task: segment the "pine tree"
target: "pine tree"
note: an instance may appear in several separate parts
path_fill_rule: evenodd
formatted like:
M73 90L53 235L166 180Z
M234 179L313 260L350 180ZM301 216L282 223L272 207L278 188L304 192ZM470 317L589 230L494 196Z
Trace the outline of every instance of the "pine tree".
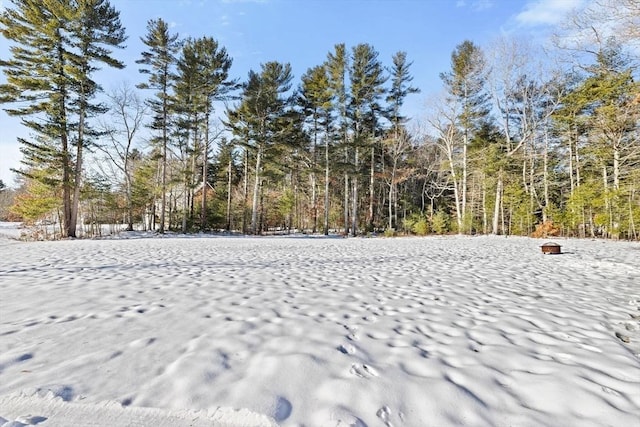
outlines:
M170 122L171 89L175 78L173 70L180 45L177 34L170 34L168 23L161 19L148 20L146 37L140 38L149 50L142 52L142 58L135 62L143 66L139 71L148 76L148 82L138 85L139 88L155 90L154 98L147 101L154 115L150 128L159 133L155 140L160 143L161 179L161 206L159 232L164 234L165 228L165 218L167 203L166 199L167 187L167 151L169 142Z
M353 128L353 143L354 149L353 168L354 174L352 180L352 199L351 232L353 236L357 236L358 218L358 177L361 168L360 151L368 148L371 154L369 196L369 207L368 218L369 226L373 225L373 215L375 147L371 142L379 128L379 118L382 112L382 108L379 102L385 91L384 84L387 79L382 64L378 59L378 53L370 44L360 44L352 48L352 63L349 69L350 91L350 98L349 111Z
M590 179L601 183L596 190L603 202L594 221L606 233L620 233L623 217L633 210L632 206L625 206L633 197L623 197L625 179L631 176L630 172L640 159L640 146L638 139L640 113L634 99L640 87L633 79L632 72L629 62L623 55L620 47L614 44L609 44L601 49L596 56L596 63L587 68L588 76L571 95L579 102L580 115L589 143L584 152L591 168L591 177L585 176L588 171L584 171L583 179ZM595 180L599 173L600 178Z
M260 231L258 221L258 205L260 192L262 184L262 173L266 156L271 155L285 139L290 118L288 108L292 99L285 94L290 90L293 77L290 64L283 64L275 61L262 64L260 73L250 70L247 81L243 86L240 104L236 108L227 110L228 124L241 143L252 151L255 159L251 223L251 232L255 234Z
M214 102L231 99L231 92L238 87L236 80L229 79L229 72L232 62L225 48L220 46L217 41L210 37L204 37L196 39L187 39L183 47L181 56L178 62L178 82L176 86L177 103L181 105L182 110L187 110L190 116L189 127L192 131L194 155L202 154L201 183L204 189L207 184L207 172L211 140L211 132L210 125L211 117L214 112ZM203 189L200 221L202 230L206 229L207 219L206 199L207 195ZM195 146L202 140L202 147Z
M209 179L214 181L216 186L220 186L224 185L224 192L216 192L217 194L224 195L225 201L224 223L219 224L227 231L231 231L232 227L232 203L236 201L233 198L233 185L237 184L240 176L240 173L237 167L237 155L233 142L223 137L220 142L218 151L213 157L212 164L213 162L213 177ZM219 204L223 201L219 199Z
M391 138L387 138L386 143L387 150L391 158L391 169L389 181L388 205L389 225L390 230L396 228L397 216L397 179L396 175L398 168L398 163L402 155L408 150L410 146L407 133L404 128L407 118L401 115L401 109L407 96L411 94L415 94L421 92L418 88L411 86L412 77L409 72L410 62L407 62L406 53L401 51L393 55L393 66L391 69L391 78L392 80L391 89L386 99L389 106L386 115L392 126Z
M185 40L181 50L181 55L177 58L175 82L172 95L170 108L172 112L174 128L172 134L179 150L181 163L179 173L180 181L183 186L182 207L182 222L181 229L184 234L187 230L188 223L193 221L193 213L194 191L196 186L197 172L197 160L200 154L203 143L202 133L204 126L202 113L205 108L205 99L200 88L200 66L197 53L194 47L194 40L189 38ZM201 191L203 195L208 191L204 183Z
M586 103L586 108L591 114L588 124L595 141L601 145L605 151L603 164L611 164L612 178L612 185L615 190L620 189L621 170L626 160L631 160L625 155L632 151L638 149L638 142L634 133L637 129L639 115L637 107L634 103L634 98L640 89L640 85L633 79L631 66L623 56L620 47L614 45L603 48L597 55L597 63L588 69L590 74L578 90Z
M77 222L83 167L83 159L84 149L98 134L89 124L88 119L108 111L108 107L91 101L100 89L100 85L91 78L92 74L99 69L98 64L105 64L114 68L120 69L124 68L124 64L110 56L110 47L121 48L126 39L125 32L119 18L119 13L105 0L77 0L77 15L70 25L75 36L73 45L77 54L72 57L73 67L69 67L70 73L73 77L73 85L76 98L72 103L75 108L78 119L75 141L75 164L74 187L71 216L71 222L74 229Z
M316 178L318 159L318 139L323 136L325 143L325 185L324 210L325 214L324 227L325 236L328 234L329 188L329 149L331 136L329 131L331 119L332 95L326 68L325 66L317 66L308 70L302 77L302 84L300 92L300 99L304 113L310 119L313 144L311 148L311 174L313 227L312 233L316 233L318 211L316 191Z
M48 174L31 174L33 170L54 168L60 171L60 175L45 179L52 185L58 185L62 188L63 222L63 237L75 237L82 172L82 155L93 134L86 120L103 109L93 100L101 87L91 79L93 74L102 64L122 69L123 64L111 57L112 49L120 47L126 38L116 10L105 0L64 0L43 3L35 0L10 0L13 6L4 10L0 16L0 31L5 38L15 43L10 49L13 58L0 62L8 82L0 87L0 102L16 104L15 108L5 109L9 114L23 118L21 122L39 136L33 141L21 140L27 171L22 172L42 180Z
M348 129L349 125L348 108L349 98L347 90L346 78L349 62L349 58L347 54L345 44L337 44L334 48L334 52L327 55L326 64L333 104L333 110L337 112L336 124L337 130L337 135L333 139L338 140L344 151L344 161L341 162L344 173L343 209L344 227L344 234L348 235L350 226L349 221L349 187L350 187L348 166L350 154L350 148L348 144ZM325 233L328 233L328 225L325 229ZM328 223L328 218L325 217L325 222Z

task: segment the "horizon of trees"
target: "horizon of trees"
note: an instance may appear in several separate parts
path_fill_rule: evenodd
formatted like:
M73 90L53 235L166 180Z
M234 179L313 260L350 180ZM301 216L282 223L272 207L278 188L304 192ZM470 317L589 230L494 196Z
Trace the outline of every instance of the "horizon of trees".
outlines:
M640 239L640 86L636 80L640 37L632 23L640 14L633 0L599 0L571 17L569 28L574 45L556 43L565 63L556 63L536 46L504 36L485 48L465 39L451 53L450 70L440 70L443 93L430 97L424 120L417 125L402 113L405 99L416 94L409 55L401 50L386 60L367 42L352 46L337 43L296 81L289 63L269 61L250 71L243 82L231 77L232 59L212 36L182 39L161 19L149 20L138 67L144 82L134 88L126 85L100 96L101 85L93 79L98 66L125 67L115 57L127 36L108 0L60 0L45 6L34 0L11 0L0 16L0 33L12 42L10 59L0 61L7 82L0 86L0 103L32 130L32 137L20 140L24 157L19 190L0 188L4 219L58 222L60 237L75 237L79 224L89 233L99 233L99 224L123 223L127 229L187 232L221 230L258 234L277 230L349 234L443 233L598 237ZM598 10L620 18L609 22ZM616 24L616 38L606 34ZM43 48L58 54L42 55Z

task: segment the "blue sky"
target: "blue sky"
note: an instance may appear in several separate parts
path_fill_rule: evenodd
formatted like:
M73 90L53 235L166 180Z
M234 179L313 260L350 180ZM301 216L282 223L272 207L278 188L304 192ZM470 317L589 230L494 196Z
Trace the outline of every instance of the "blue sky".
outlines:
M380 54L380 58L385 65L390 65L392 54L403 49L413 63L411 70L414 77L414 84L423 91L407 100L405 114L416 116L420 114L426 99L441 88L439 73L449 70L451 51L466 38L483 47L502 34L538 39L542 42L567 11L587 0L111 0L111 4L118 10L129 37L126 49L115 54L128 65L124 71L102 71L99 78L105 90L117 86L124 81L135 84L143 80L135 63L144 47L139 38L145 34L147 20L160 17L171 24L172 31L183 37L213 36L227 49L234 61L231 71L232 76L244 80L250 69L259 69L261 63L274 60L291 63L297 81L308 68L322 63L335 44L344 43L349 47L364 42L373 45ZM10 186L14 182L10 167L19 167L19 154L16 137L29 135L19 122L0 110L0 179ZM9 43L2 37L0 41L0 57L7 59ZM8 0L0 0L0 8L7 6Z

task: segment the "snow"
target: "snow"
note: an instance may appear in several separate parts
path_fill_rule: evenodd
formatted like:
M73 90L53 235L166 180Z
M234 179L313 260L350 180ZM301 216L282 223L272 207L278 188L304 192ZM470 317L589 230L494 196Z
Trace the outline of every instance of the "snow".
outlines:
M358 426L637 426L640 413L640 250L639 243L558 239L563 255L542 255L541 240L509 237L347 238L271 237L192 237L152 238L133 233L130 238L26 243L0 237L0 425L81 425Z
M0 239L16 239L20 237L22 231L20 227L22 227L22 223L14 222L6 222L0 221Z
M30 395L22 393L5 396L0 399L0 408L16 413L44 413L48 416L19 416L16 420L10 421L0 418L0 425L7 427L17 427L33 425L90 426L141 426L164 427L186 426L195 427L209 427L213 425L224 427L265 426L277 426L268 417L253 413L247 410L235 410L227 408L217 408L211 411L169 411L153 408L130 408L124 409L120 403L114 402L102 402L98 404L88 404L78 403L68 404L61 398L49 391L45 396L36 394Z

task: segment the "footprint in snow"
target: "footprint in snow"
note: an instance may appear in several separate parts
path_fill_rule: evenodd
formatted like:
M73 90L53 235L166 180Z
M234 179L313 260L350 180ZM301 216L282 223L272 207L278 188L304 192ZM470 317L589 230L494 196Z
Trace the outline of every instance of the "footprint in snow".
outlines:
M622 334L618 332L615 332L615 336L623 342L626 343L630 343L630 337Z
M383 406L383 407L379 409L376 413L376 414L385 424L385 426L389 427L393 427L393 426L389 420L391 413L391 412L388 406Z
M353 355L356 351L355 347L353 345L349 344L343 344L345 345L341 345L337 348L341 353L349 355Z
M351 341L357 341L361 338L357 335L358 327L356 326L343 325L343 326L349 333L345 337Z
M363 320L369 323L376 323L378 320L378 316L374 315L370 315L362 317Z
M350 373L358 377L365 378L371 378L379 376L378 372L372 367L368 365L364 364L352 364L350 371Z
M369 333L368 332L367 336L372 339L377 340L386 340L390 338L389 335L383 332L377 331L373 331Z

